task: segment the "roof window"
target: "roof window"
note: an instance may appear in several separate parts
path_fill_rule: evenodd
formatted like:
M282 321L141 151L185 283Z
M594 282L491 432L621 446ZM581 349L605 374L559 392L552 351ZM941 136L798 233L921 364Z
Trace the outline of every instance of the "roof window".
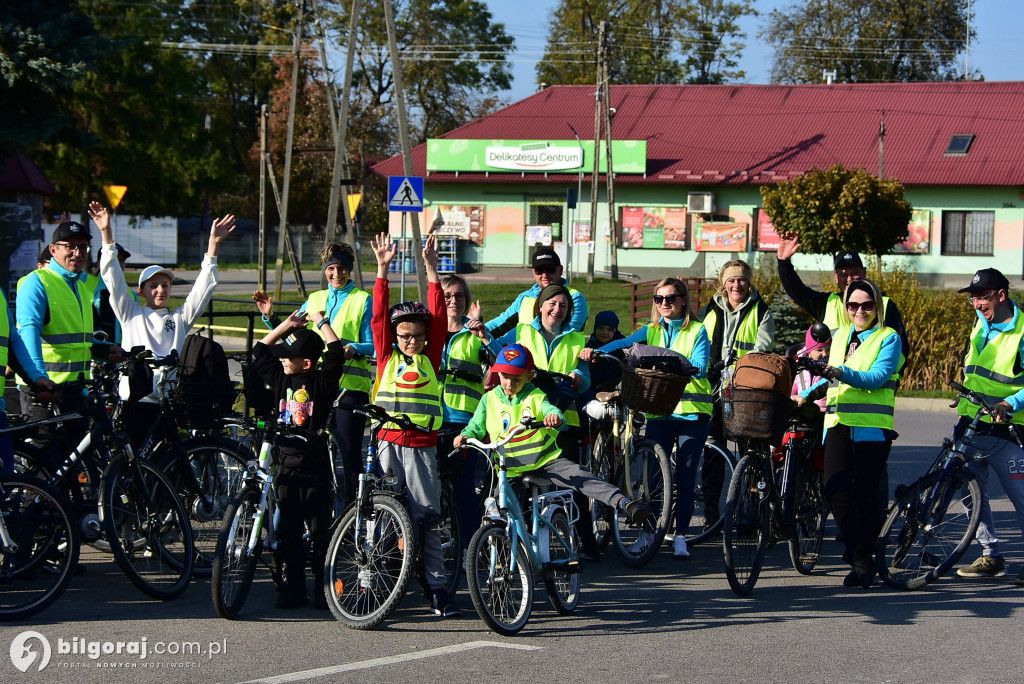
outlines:
M953 134L945 151L945 156L966 156L972 144L975 137L973 134Z

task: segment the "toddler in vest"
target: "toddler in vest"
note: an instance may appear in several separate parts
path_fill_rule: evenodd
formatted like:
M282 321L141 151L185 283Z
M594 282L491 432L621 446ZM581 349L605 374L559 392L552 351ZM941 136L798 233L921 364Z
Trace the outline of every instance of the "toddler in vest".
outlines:
M576 463L560 456L554 432L565 428L566 424L562 412L548 401L544 392L530 384L534 376L534 363L530 350L517 343L505 346L499 353L492 370L498 373L500 385L486 393L478 406L470 423L455 440L455 446L460 448L467 438L483 440L488 434L492 440L501 439L526 417L532 420L541 418L546 428L523 432L513 450L506 446L506 463L510 476L527 472L543 486L550 485L579 492L586 496L623 511L633 524L641 525L651 512L646 502L628 500L617 487L596 477Z
M316 608L326 608L323 575L329 532L333 494L331 486L329 448L324 431L333 412L332 404L344 366L345 350L323 313L314 311L308 315L324 334L327 344L320 370L316 367L323 348L323 340L308 328L305 313L295 312L253 346L251 357L262 379L273 391L278 404L278 416L293 429L276 439L272 458L277 466L276 479L279 518L277 524L279 539L278 551L284 567L285 586L275 605L279 608L294 608L306 605L304 524L310 531L313 554L312 564L314 577L313 603Z
M378 270L373 293L373 313L371 324L378 366L373 401L393 415L407 415L413 423L428 430L424 432L403 429L392 423L382 425L377 435L379 440L378 459L383 472L392 471L399 487L406 486L409 512L415 526L422 526L422 553L426 583L430 590L431 612L441 617L456 617L462 614L451 601L447 590L440 536L435 525L427 522L438 518L440 507L440 487L437 457L437 431L442 421L442 388L437 378L447 334L447 316L445 303L437 272L437 255L434 236L428 236L423 252L428 284L428 307L419 302L406 301L389 307L390 299L388 275L389 267L397 252L397 246L386 232L372 239L372 246L378 262Z
M798 405L802 405L808 400L813 401L824 414L826 402L827 379L814 375L806 369L801 369L795 377L791 392L791 399ZM796 354L801 357L805 356L816 361L827 361L830 347L829 342L816 342L813 338L809 327L805 337L805 344Z

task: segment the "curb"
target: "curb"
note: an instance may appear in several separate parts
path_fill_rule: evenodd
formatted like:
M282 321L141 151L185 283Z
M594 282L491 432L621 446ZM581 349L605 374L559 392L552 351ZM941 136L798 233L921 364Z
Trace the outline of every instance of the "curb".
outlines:
M952 399L934 398L926 398L896 397L896 408L900 410L936 412L954 412L949 406Z

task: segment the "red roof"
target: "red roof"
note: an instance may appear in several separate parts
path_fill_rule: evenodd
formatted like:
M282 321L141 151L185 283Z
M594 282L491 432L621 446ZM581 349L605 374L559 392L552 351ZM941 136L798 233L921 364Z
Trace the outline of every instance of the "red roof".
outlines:
M22 154L18 154L4 159L0 157L0 190L15 191L27 191L45 194L54 194L56 190L43 173L28 157Z
M615 176L618 183L661 183L695 185L762 184L786 180L815 168L824 169L839 163L877 173L879 162L879 127L884 111L884 176L898 179L905 185L1024 186L1024 82L944 82L819 85L636 85L611 87L612 124L614 139L647 141L647 174ZM573 140L570 124L584 137L593 135L594 86L554 86L445 134L444 138L527 140ZM432 172L429 181L531 182L576 183L573 174L520 174ZM975 135L967 156L946 156L945 150L954 134ZM380 175L404 175L400 154L372 167ZM425 176L425 145L413 148L415 174Z

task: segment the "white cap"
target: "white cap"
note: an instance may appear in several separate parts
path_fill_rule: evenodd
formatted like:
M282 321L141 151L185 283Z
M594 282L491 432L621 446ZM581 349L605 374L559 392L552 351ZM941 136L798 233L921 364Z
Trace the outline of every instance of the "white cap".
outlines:
M166 274L170 279L173 284L174 274L169 270L157 265L152 265L147 267L140 273L138 285L141 288L146 281L159 274Z

